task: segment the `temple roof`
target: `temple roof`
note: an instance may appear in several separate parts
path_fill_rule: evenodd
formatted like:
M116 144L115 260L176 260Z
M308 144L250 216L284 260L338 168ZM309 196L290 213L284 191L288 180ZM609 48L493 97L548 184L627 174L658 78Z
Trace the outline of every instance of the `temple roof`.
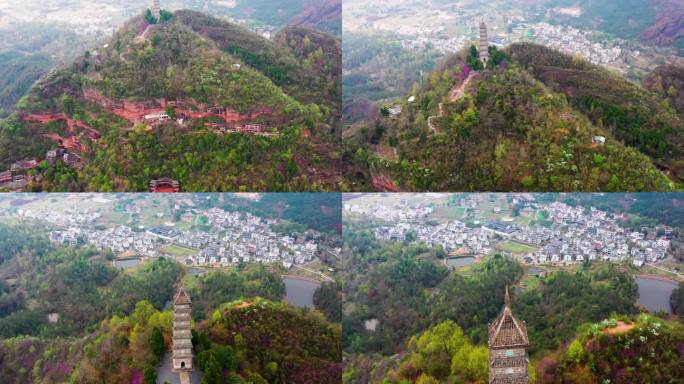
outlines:
M501 348L517 346L528 346L529 342L525 324L514 316L510 308L510 297L508 292L508 288L506 288L504 307L501 313L493 323L489 327L489 344L490 348Z
M181 285L173 300L174 304L175 305L191 304L191 301L189 297L185 291L182 285Z

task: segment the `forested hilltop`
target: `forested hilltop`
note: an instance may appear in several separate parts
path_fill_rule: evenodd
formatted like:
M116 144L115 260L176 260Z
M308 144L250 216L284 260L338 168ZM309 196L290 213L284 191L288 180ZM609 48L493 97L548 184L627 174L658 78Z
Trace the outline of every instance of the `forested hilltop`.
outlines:
M341 59L339 39L321 32L301 27L286 27L270 40L239 26L192 11L163 12L160 21L148 14L130 20L102 47L88 51L71 65L55 71L39 82L17 106L17 111L0 125L0 164L2 170L11 170L10 183L3 183L3 188L51 191L146 191L151 180L168 178L179 181L181 190L206 191L251 191L326 190L335 188L339 175L339 162L334 144L339 136L341 88L339 78Z
M112 266L113 254L77 246L53 246L35 227L3 224L0 228L0 374L0 381L13 384L36 383L156 383L158 365L166 361L171 344L172 308L169 304L179 283L183 281L192 300L192 341L197 364L205 384L234 383L338 383L342 372L339 315L331 311L339 301L331 300L325 290L316 293L321 310L297 309L283 302L285 287L280 274L267 267L247 264L224 271L212 271L203 276L184 276L183 267L164 258L151 260L134 269L120 270Z
M422 85L416 85L405 99L384 105L376 116L362 124L352 125L346 135L344 157L348 162L348 188L362 190L496 190L519 191L665 191L682 189L684 170L684 121L676 109L676 84L670 95L649 91L581 58L569 56L536 44L518 43L501 50L489 47L490 60L484 69L475 46L446 58Z
M529 338L530 374L532 383L595 383L666 382L684 377L680 362L684 355L684 325L675 316L644 314L636 303L638 292L631 265L593 262L565 270L551 271L547 274L535 274L512 258L495 255L480 260L471 266L449 269L444 264L445 253L441 246L429 248L425 244L374 240L371 224L360 221L345 226L345 296L342 340L345 360L344 383L422 384L445 383L487 383L489 370L489 351L487 345L487 327L502 310L506 286L511 287L511 308L516 317L525 322ZM672 296L673 309L681 306L684 289L683 284Z

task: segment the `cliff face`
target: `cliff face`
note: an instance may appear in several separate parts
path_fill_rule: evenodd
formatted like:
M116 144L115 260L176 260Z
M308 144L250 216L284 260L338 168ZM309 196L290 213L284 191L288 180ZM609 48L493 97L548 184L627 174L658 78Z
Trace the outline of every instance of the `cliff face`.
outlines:
M643 31L640 35L640 39L648 43L661 46L665 46L672 45L677 38L684 37L684 3L678 0L653 0L654 6L658 11L655 24Z

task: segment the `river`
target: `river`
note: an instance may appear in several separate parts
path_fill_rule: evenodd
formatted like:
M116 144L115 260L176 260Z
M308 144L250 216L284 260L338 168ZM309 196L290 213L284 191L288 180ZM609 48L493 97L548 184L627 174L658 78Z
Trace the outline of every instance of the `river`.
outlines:
M282 277L286 288L286 292L285 301L296 307L307 307L305 306L313 307L313 297L315 291L321 284L313 281L289 277Z
M663 311L671 314L672 311L670 303L670 299L672 292L678 285L674 282L642 277L635 277L635 280L638 285L639 297L637 303L642 305L647 308L650 312Z

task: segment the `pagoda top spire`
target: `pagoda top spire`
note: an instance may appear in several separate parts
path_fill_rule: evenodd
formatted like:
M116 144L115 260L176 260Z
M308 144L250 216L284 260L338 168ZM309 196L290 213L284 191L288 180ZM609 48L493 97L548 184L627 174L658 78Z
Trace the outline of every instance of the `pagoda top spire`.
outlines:
M518 319L514 316L510 307L510 294L506 286L505 295L504 306L502 311L495 321L489 326L489 342L490 348L504 348L514 346L527 346L529 342L525 323Z
M174 305L179 305L188 304L192 303L184 288L182 284L181 284L175 296L173 301Z

